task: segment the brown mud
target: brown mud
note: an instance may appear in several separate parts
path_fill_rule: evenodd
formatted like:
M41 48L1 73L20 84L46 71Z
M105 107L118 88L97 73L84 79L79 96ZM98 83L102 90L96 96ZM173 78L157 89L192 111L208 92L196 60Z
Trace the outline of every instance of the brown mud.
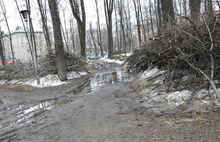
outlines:
M216 142L220 141L220 108L213 106L206 106L208 111L194 111L189 109L190 105L186 105L180 106L175 109L170 110L169 107L165 110L142 107L140 101L141 97L138 93L138 88L133 85L135 77L122 70L122 67L114 63L106 63L99 61L92 61L92 65L98 69L92 74L87 75L82 78L75 79L62 86L39 89L34 87L15 85L4 85L0 87L0 141L7 142L97 142L168 142L172 141L179 142L191 142L193 141ZM161 108L167 104L160 104Z

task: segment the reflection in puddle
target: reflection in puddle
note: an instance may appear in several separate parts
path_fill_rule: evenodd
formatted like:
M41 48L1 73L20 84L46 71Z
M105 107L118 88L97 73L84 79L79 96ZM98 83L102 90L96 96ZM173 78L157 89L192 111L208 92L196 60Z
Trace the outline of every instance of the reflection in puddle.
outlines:
M35 106L28 108L23 104L18 107L15 109L14 110L18 112L12 117L11 118L7 118L7 120L2 120L0 125L0 129L9 127L15 124L19 124L21 126L25 124L33 122L29 119L41 114L47 110L58 107L69 102L68 100L65 100L61 102L57 100L48 100L50 101L46 101L42 102ZM94 75L92 78L72 91L68 92L69 93L73 93L71 94L77 95L81 93L88 93L95 89L96 89L103 85L114 84L120 82L127 82L131 81L130 75L127 72L123 71L119 71L117 72L103 72L95 74Z
M41 114L42 113L46 110L47 110L58 107L69 102L68 100L65 100L61 102L59 102L55 100L50 100L52 101L45 101L35 106L31 107L27 109L24 109L24 105L19 105L19 106L16 110L18 111L16 115L14 116L16 117L10 118L9 117L10 121L8 122L4 122L4 123L0 125L0 128L2 128L10 126L14 124L16 124L22 122L24 123L19 125L22 125L26 123L30 123L32 121L24 121L29 118L34 117Z
M97 74L91 79L90 84L92 90L96 88L105 84L114 84L118 82L125 82L130 81L130 75L127 73L123 71L119 71L117 72L106 72Z
M78 87L72 91L68 92L69 93L74 93L72 94L76 95L82 92L82 91L86 91L86 93L87 93L91 92L90 85L90 80L87 81L83 84Z
M114 84L118 82L127 82L131 81L130 75L127 72L123 71L119 71L117 72L107 72L99 73L95 74L92 78L72 91L68 92L69 93L73 93L71 94L77 95L81 93L88 93L97 88L103 85L110 84Z

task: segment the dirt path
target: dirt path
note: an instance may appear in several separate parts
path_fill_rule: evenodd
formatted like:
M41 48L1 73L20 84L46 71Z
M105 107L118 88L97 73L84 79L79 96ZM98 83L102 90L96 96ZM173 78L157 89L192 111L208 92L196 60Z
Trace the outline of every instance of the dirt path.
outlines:
M21 142L150 142L190 141L208 141L216 142L220 141L220 109L216 109L210 112L204 113L192 112L185 112L181 110L184 108L179 108L174 112L170 112L168 108L166 111L160 112L155 111L141 107L140 102L137 100L142 96L137 96L137 89L132 87L132 83L133 77L125 72L116 64L106 64L94 61L93 65L99 69L97 73L75 80L64 86L45 89L25 88L11 87L5 86L0 88L0 113L0 141Z

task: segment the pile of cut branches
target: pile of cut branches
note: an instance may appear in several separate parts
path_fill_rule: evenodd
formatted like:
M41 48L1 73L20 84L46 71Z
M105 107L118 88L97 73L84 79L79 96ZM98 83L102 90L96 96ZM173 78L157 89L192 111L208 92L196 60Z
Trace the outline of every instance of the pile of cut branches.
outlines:
M75 71L77 72L82 71L86 71L88 70L87 65L87 63L79 58L67 53L64 54L66 68L68 72L71 71ZM45 70L49 70L55 72L53 73L57 73L57 60L56 55L52 54L48 54L47 56L47 60L43 66L44 66Z
M29 65L27 64L24 66L18 65L8 66L5 68L0 68L0 80L10 80L8 81L15 79L21 80L25 79L29 79L35 77L35 69L33 65ZM38 66L38 74L40 78L49 74L57 74L57 60L56 55L52 54L48 54L44 60L44 61L39 63ZM87 64L86 62L75 56L67 53L66 52L64 56L65 60L66 68L68 72L73 71L79 72L82 71L88 71Z
M200 89L206 87L208 90L210 85L213 87L219 87L218 80L220 80L220 40L220 24L217 22L206 22L206 20L196 25L189 19L187 17L186 20L188 24L182 25L178 24L168 30L164 30L164 34L158 35L151 40L147 45L144 45L142 49L135 50L133 55L128 58L125 63L128 65L128 69L136 73L140 72L141 70L145 70L152 67L157 67L168 71L166 79L163 81L169 86L169 90L196 89ZM187 82L183 77L184 78L188 78ZM174 87L173 82L176 82Z

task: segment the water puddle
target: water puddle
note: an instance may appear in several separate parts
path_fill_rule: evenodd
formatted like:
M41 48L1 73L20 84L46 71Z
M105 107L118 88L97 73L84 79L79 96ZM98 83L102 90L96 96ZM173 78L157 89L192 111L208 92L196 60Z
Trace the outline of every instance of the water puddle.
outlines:
M41 114L47 110L53 109L58 107L69 102L68 100L61 101L57 100L46 100L32 107L27 107L27 105L23 104L19 105L16 109L11 109L6 111L15 111L15 113L11 113L10 116L12 116L1 120L0 123L0 130L1 128L3 133L4 129L4 128L13 127L17 125L18 126L22 126L26 124L32 123L31 118L33 118ZM119 82L128 82L132 80L130 76L131 75L124 71L110 72L108 71L104 72L95 73L93 77L75 89L67 93L73 93L71 94L77 95L81 93L88 93L104 85L113 84L115 84ZM1 99L0 102L1 104Z
M11 118L10 118L6 121L1 124L0 123L0 128L3 128L11 126L15 124L19 124L22 125L27 123L31 123L31 121L27 120L33 117L35 117L39 115L45 111L54 108L58 107L69 102L70 101L66 100L59 102L56 100L48 100L50 101L46 101L39 103L39 104L29 108L27 108L25 110L25 106L23 104L19 105L16 109L17 112L15 116Z
M131 81L131 77L130 76L127 72L123 71L119 71L115 72L103 72L94 74L94 75L90 80L86 81L86 82L75 89L67 93L73 93L71 94L77 95L81 93L88 93L99 87L103 86L101 85L114 84L120 82L127 82Z

